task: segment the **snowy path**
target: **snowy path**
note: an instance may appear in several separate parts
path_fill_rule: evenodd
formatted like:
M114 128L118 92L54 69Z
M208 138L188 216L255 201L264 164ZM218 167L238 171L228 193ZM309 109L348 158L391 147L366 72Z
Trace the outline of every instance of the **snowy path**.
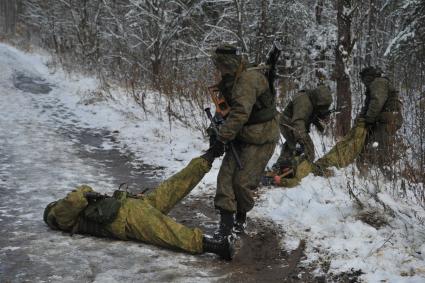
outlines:
M119 183L130 180L130 184L145 182L148 186L156 183L156 179L149 179L151 168L134 161L135 157L119 143L114 141L114 134L104 129L88 128L80 127L85 122L78 119L60 98L66 87L46 78L15 52L12 48L0 44L0 64L6 67L0 76L0 218L0 282L63 282L184 281L199 282L212 280L206 263L196 269L191 262L200 261L198 257L168 251L144 244L100 239L76 235L72 237L64 233L51 231L42 220L42 212L47 203L62 197L76 185L86 183L101 191L109 192L116 188ZM210 256L205 256L204 262L212 261ZM134 169L134 163L141 165Z

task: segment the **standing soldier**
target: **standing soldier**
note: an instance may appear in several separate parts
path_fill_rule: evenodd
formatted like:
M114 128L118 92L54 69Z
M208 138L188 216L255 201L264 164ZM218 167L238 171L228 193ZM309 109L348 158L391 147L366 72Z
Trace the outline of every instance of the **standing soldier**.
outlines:
M393 148L395 141L395 135L397 130L401 127L402 123L401 102L398 93L386 77L382 77L382 73L379 68L371 67L366 67L360 73L361 79L366 88L365 97L365 103L360 113L359 118L364 120L369 130L366 140L364 151L362 152L358 161L359 168L363 170L366 160L381 167L385 165L389 165L394 158L394 152Z
M280 120L280 129L281 133L286 140L284 144L280 155L277 161L273 166L273 172L279 175L288 172L294 172L298 164L302 160L297 160L297 156L302 156L308 161L313 162L315 158L315 151L313 142L309 135L311 124L314 124L320 132L324 132L324 123L328 120L330 112L329 108L332 103L332 96L329 87L322 85L314 89L300 91L284 110L281 115Z
M219 129L216 139L213 143L212 148L222 148L231 141L240 159L243 168L238 167L234 154L230 151L226 151L217 179L217 189L214 203L220 214L220 224L215 236L221 238L231 234L234 226L237 232L242 232L245 227L246 219L246 213L252 209L254 205L253 192L259 184L264 170L274 151L279 135L275 98L264 75L256 70L247 68L247 60L239 53L237 48L231 45L224 45L217 48L213 54L212 59L222 78L217 87L231 108L224 122Z

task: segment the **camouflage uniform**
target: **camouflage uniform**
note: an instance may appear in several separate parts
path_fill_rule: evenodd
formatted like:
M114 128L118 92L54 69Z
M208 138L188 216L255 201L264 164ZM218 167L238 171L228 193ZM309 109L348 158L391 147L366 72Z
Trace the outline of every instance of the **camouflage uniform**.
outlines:
M162 183L152 192L141 198L122 197L120 207L112 222L108 223L96 223L81 216L83 211L91 207L83 193L94 191L88 186L81 186L68 194L65 198L51 204L45 210L44 220L51 228L66 231L97 236L117 238L123 240L136 240L168 248L180 250L195 254L203 252L203 232L197 228L190 228L176 222L166 215L173 207L193 189L210 169L211 164L202 158L195 158L185 168Z
M255 70L246 69L244 60L239 56L223 54L216 55L213 61L217 64L221 64L232 70L227 74L222 74L222 79L219 85L220 91L230 106L231 110L219 130L218 139L225 143L232 141L243 165L243 170L239 169L233 155L230 151L226 151L217 179L217 189L215 199L215 207L221 211L245 213L251 210L254 205L252 191L259 185L262 174L273 153L279 135L274 96L270 92L268 81L263 74Z
M379 71L369 66L362 71L361 76L366 88L365 97L366 95L365 103L359 116L359 118L364 120L368 126L369 130L366 140L364 149L360 156L358 164L363 164L367 161L380 166L387 165L391 163L395 156L394 147L396 131L400 128L402 123L401 108L401 103L398 96L398 93L391 84L388 78L382 77ZM378 142L378 146L375 148L372 146L374 142Z
M274 178L275 185L285 187L293 187L298 185L304 177L311 173L322 176L331 175L331 171L327 170L330 167L343 168L354 162L355 158L359 155L363 148L366 139L367 129L364 121L359 120L346 136L340 141L326 154L314 163L312 163L306 160L303 160L297 165L294 176L290 178Z
M306 160L313 162L315 158L314 144L309 135L310 127L312 123L316 125L319 130L323 130L323 126L319 124L319 118L325 118L326 114L329 110L329 107L332 103L332 97L329 88L326 86L322 85L317 88L312 90L307 90L299 92L296 97L292 100L284 110L280 117L280 130L286 141L282 148L281 153L273 168L278 171L285 166L288 167L296 166L295 162L296 148L297 142L303 149L303 153Z

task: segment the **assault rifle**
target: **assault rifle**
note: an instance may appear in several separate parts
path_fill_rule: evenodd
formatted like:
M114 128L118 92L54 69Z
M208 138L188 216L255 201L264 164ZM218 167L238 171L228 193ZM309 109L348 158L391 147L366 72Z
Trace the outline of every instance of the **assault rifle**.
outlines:
M224 118L220 115L219 111L218 113L217 111L215 117L212 116L210 108L206 108L205 111L209 120L210 120L211 124L211 129L213 130L215 135L218 136L219 130L219 126L224 122ZM239 169L242 170L243 166L240 159L238 154L234 146L233 142L230 141L227 145L229 146L237 164Z
M211 98L216 108L216 114L219 114L221 119L225 119L230 111L230 107L226 101L224 97L220 92L216 84L208 88L210 93Z
M87 192L85 193L84 194L85 199L86 198L89 203L95 202L108 198L112 197L106 194L102 194L97 192Z
M274 87L274 82L276 78L277 74L276 65L277 67L277 62L280 56L282 49L281 45L278 41L274 41L271 49L267 55L266 64L268 68L265 74L268 80L269 88L273 95L277 95Z

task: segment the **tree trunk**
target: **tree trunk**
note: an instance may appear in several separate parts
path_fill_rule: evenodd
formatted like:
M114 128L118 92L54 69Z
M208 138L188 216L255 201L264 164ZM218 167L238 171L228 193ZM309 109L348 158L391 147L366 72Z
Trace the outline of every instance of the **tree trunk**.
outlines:
M268 5L267 7L268 1L266 0L261 0L261 13L260 20L257 33L257 44L255 62L260 63L263 58L261 57L268 52L265 49L265 41L267 34L267 25Z
M352 47L351 34L351 15L346 13L351 9L351 0L337 0L337 11L338 33L338 40L335 52L336 57L335 72L335 77L337 85L337 108L339 112L336 116L336 133L337 137L343 137L348 133L351 127L351 115L352 105L351 98L350 79L347 66Z
M319 25L323 24L322 23L322 15L324 3L324 0L318 0L317 2L315 11L316 15L316 23Z
M373 43L375 30L375 26L376 18L375 19L376 10L374 2L374 0L370 0L369 5L369 10L368 29L368 33L366 43L366 51L365 62L367 66L370 66L374 63L372 62L373 56Z
M161 84L160 83L161 73L161 59L157 57L155 57L155 58L151 60L152 66L152 81L154 88L159 89Z
M0 32L3 34L13 34L15 31L17 20L17 13L18 1L14 0L0 0L0 26L2 26L2 30Z

